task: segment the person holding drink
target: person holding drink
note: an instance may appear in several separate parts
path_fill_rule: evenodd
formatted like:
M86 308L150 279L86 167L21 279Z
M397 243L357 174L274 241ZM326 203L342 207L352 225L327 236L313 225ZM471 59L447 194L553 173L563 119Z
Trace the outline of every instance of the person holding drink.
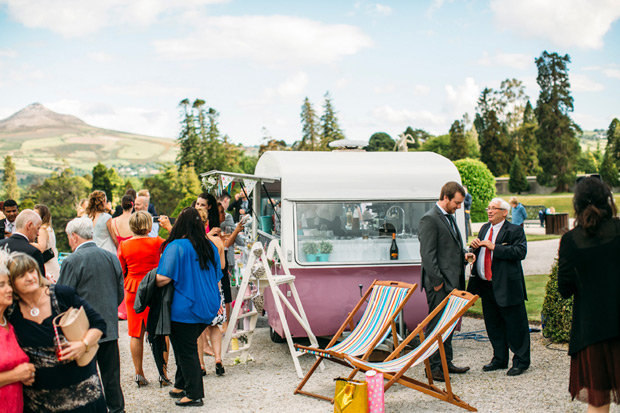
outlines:
M81 412L106 412L107 410L94 358L84 367L78 366L76 360L93 350L89 348L98 341L106 330L105 321L89 304L76 294L72 287L49 285L46 279L41 275L37 262L28 255L21 253L12 253L8 264L9 276L17 301L9 310L9 320L13 326L19 342L37 370L33 385L24 387L24 412L64 411ZM59 328L57 336L53 324L53 319L71 307L78 309L83 306L91 326L82 341L66 342Z

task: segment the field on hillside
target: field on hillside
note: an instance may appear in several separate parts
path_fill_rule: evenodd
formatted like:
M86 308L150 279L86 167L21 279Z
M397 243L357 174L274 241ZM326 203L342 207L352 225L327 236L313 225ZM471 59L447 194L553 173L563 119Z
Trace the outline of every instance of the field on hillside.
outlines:
M178 150L175 140L144 136L96 128L85 125L78 130L46 129L25 133L0 134L0 157L12 155L16 164L17 172L24 174L48 174L64 165L68 165L78 173L89 172L99 162L117 169L124 169L125 174L144 174L156 167L159 162L175 162Z

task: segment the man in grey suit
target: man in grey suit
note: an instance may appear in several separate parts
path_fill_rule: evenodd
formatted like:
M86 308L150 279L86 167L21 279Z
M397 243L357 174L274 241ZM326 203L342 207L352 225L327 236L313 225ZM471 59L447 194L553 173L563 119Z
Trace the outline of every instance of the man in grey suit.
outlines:
M97 353L97 361L101 375L107 405L110 412L124 412L124 399L120 383L120 359L118 343L118 318L117 309L124 297L123 275L118 258L113 254L96 246L93 240L93 228L92 221L87 218L76 218L69 222L66 227L69 244L73 252L62 262L58 284L70 286L76 289L78 295L85 299L104 319L107 325L107 334L99 341L99 349Z
M422 265L421 282L426 294L430 313L438 306L453 289L465 290L465 266L467 258L475 259L475 255L464 250L462 239L453 214L456 210L461 208L466 193L463 187L457 182L448 182L441 189L439 200L434 207L421 218L419 226L419 236ZM457 367L452 363L453 353L451 343L452 335L445 340L444 345L449 372L459 374L467 372L470 367ZM429 358L433 379L439 381L445 381L438 351ZM439 320L440 313L428 325L427 330L431 331Z

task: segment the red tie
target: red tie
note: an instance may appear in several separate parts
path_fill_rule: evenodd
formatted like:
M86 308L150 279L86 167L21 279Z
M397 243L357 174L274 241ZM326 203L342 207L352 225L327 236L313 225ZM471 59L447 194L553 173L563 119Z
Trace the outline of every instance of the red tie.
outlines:
M485 251L484 266L485 276L487 280L491 281L492 275L491 265L492 263L491 254L491 250L487 248L486 253ZM489 241L493 242L492 241L493 233L493 228L491 225L490 230Z

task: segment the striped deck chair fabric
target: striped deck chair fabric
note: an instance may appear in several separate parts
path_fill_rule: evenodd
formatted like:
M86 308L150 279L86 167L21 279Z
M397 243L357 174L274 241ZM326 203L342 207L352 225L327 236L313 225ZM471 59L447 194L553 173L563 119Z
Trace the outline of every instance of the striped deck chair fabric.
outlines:
M357 360L358 363L365 365L368 369L372 369L383 372L397 372L404 368L412 359L417 358L410 367L415 366L424 361L438 350L438 343L435 338L440 330L449 322L453 319L456 314L470 302L470 300L456 296L451 296L442 314L440 319L433 330L426 336L425 341L421 343L418 347L400 358L382 362L369 362ZM442 336L442 340L445 341L453 331L458 323L458 319L455 319L450 325L446 331ZM425 349L424 345L430 340L432 344Z
M331 353L342 354L346 354L358 356L366 354L370 350L377 337L390 321L397 316L396 311L407 295L410 289L381 285L376 285L373 289L370 297L368 306L359 322L352 332L343 340L335 345L324 350L319 350L301 349L310 354L320 354L326 357L331 357ZM385 331L377 343L377 345L382 343L386 338L391 330L385 328Z

